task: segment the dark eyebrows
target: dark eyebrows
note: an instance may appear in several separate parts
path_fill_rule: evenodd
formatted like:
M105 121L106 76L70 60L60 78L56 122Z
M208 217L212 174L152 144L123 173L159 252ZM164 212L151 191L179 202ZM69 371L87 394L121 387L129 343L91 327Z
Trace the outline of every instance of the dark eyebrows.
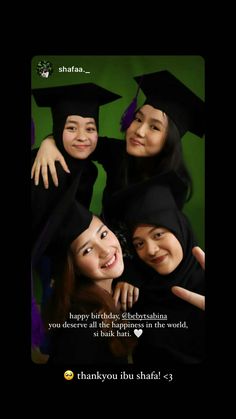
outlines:
M137 110L139 111L136 111L135 115L140 114L143 116L144 116L143 112L141 110Z
M155 226L151 227L148 231L147 234L150 234L154 231L159 228L160 228L162 227ZM137 236L138 237L133 237L132 239L133 241L138 239L142 239L141 238Z
M160 120L153 118L151 118L150 121L152 122L161 124L163 127L163 122Z
M101 224L101 225L98 229L96 233L97 235L99 233L104 226L104 224Z
M90 240L89 240L81 246L76 252L77 253L78 253L83 249L89 244ZM96 230L96 234L98 234L104 226L104 224L101 224L97 231Z
M161 120L154 118L150 118L150 122L158 123L162 125L163 127L163 122ZM146 115L140 110L138 110L135 115L136 116L139 114L141 114L141 116L146 117Z

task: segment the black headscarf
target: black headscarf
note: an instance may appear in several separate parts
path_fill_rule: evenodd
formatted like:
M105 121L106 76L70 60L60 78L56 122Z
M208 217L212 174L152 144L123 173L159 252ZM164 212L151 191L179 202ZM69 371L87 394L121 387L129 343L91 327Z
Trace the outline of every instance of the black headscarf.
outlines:
M172 286L177 285L195 292L203 293L204 291L203 281L204 273L192 253L192 248L198 244L195 239L190 225L185 215L176 209L177 210L165 210L155 214L150 214L145 217L140 218L140 222L138 223L145 224L155 225L158 227L163 227L171 231L178 240L181 245L183 252L183 259L177 268L171 273L167 275L161 275L150 267L142 267L147 272L150 279L150 283L145 285L149 287L149 288L158 291L158 298L161 299L161 295L172 288ZM131 232L137 223L134 219L130 225ZM201 281L198 279L202 277Z
M78 163L78 159L74 159L65 152L62 139L62 135L66 119L70 115L79 115L85 118L87 117L94 118L98 131L99 107L103 105L111 102L121 97L121 96L93 83L84 83L80 84L63 86L58 86L36 89L32 89L32 93L38 106L51 108L53 123L53 134L58 148L65 158L70 170L73 170L75 163Z
M166 328L151 329L145 328L142 336L139 341L139 345L134 355L134 361L138 364L164 364L169 365L182 363L187 364L194 364L204 361L204 334L205 327L204 312L174 295L171 290L172 286L177 285L198 293L204 294L204 272L192 254L192 249L196 244L191 228L185 216L178 211L171 210L156 215L155 219L152 217L142 218L142 222L150 223L159 227L165 227L173 233L180 243L183 250L183 259L179 265L173 272L168 275L161 275L152 268L140 261L140 266L144 279L138 302L133 307L133 312L144 313L159 313L168 317L164 322ZM167 323L176 325L167 329ZM185 323L188 328L182 327ZM178 324L182 324L181 328L179 328Z
M164 328L154 327L155 321L151 321L153 328L145 327L134 355L134 362L140 364L175 364L181 363L192 364L201 362L204 358L204 312L198 308L184 301L172 293L171 287L177 285L204 295L204 272L192 254L192 248L197 245L190 225L185 215L177 208L178 193L181 189L178 179L174 173L161 177L154 183L150 181L139 187L130 187L126 196L125 219L131 235L138 224L147 224L165 228L175 235L183 250L183 259L177 268L168 275L162 275L139 259L137 264L138 272L143 278L138 301L131 310L143 314L161 314L167 317L163 322ZM167 324L173 325L168 328Z

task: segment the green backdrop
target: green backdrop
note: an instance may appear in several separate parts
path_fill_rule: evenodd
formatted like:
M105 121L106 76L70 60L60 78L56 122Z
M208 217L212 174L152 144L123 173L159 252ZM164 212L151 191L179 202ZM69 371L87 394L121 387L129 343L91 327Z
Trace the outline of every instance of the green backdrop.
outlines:
M168 70L204 100L205 84L205 66L204 59L200 56L159 56L155 55L149 56L120 56L116 55L96 56L51 56L33 56L32 63L32 88L36 88L81 83L94 82L121 95L122 99L102 107L100 112L99 135L123 139L124 135L119 131L120 127L119 123L121 115L133 98L138 87L132 77L161 70ZM205 157L205 138L201 139L190 133L186 133L182 139L184 156L187 166L192 176L194 191L191 200L185 205L184 210L192 225L200 246L204 249L204 201L205 167L204 163ZM52 131L51 113L49 108L39 108L32 98L32 115L35 125L35 143L34 147L38 147L43 138ZM97 164L100 172L95 185L91 208L93 212L99 214L101 209L101 198L106 176L101 166ZM48 61L52 64L53 72L48 78L41 77L37 71L37 66L40 61ZM142 104L145 98L140 90L138 105Z

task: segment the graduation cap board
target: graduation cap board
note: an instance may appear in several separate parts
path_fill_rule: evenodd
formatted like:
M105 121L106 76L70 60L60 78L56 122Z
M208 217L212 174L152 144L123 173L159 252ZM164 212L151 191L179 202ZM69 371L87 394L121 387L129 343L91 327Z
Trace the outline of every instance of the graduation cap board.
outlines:
M179 209L178 210L179 201L184 193L186 185L176 172L172 171L169 171L139 184L133 185L118 193L114 199L114 207L121 208L121 202L122 204L122 211L120 216L117 212L117 217L127 225L131 235L136 226L140 224L145 224L154 225L158 227L164 227L173 232L180 242L182 243L183 239L182 222L183 215Z
M86 208L78 202L74 201L67 212L66 216L61 221L59 227L56 232L52 235L51 241L48 248L48 253L52 255L59 255L67 251L71 243L81 234L86 230L87 230L93 218L93 214Z
M185 197L187 185L177 173L173 171L170 171L153 177L137 184L134 184L115 193L111 199L104 215L108 215L130 224L142 222L152 219L152 215L157 213L158 211L177 210L182 207L183 201Z
M146 97L145 103L165 112L175 123L182 137L186 131L189 131L200 137L202 137L205 131L204 111L205 105L203 101L194 93L188 88L184 84L168 71L165 70L157 72L134 77L136 81L140 86Z
M82 84L35 89L32 89L32 93L36 102L39 107L50 107L52 111L53 121L63 118L65 119L68 115L79 115L83 117L89 117L94 118L97 123L98 121L98 117L99 107L106 104L121 98L121 96L114 93L93 83L86 83Z
M44 253L50 254L63 252L72 241L89 226L92 219L92 213L76 201L75 198L78 187L80 181L81 173L77 175L70 187L65 193L57 205L52 212L38 239L32 249L32 266L35 267Z
M146 97L144 104L148 104L157 109L164 111L173 121L176 125L179 131L181 138L188 130L201 138L205 132L205 118L204 114L205 110L205 104L198 96L167 70L165 70L133 77L138 84L138 90L134 99L122 117L121 122L122 126L121 130L127 129L132 122L137 102L138 91L141 89Z

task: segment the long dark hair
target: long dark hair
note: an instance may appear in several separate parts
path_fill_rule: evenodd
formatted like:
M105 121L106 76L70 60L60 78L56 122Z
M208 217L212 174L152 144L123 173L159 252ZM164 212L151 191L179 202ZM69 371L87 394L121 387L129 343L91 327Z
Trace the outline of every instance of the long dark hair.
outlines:
M179 132L173 120L166 114L168 121L168 131L166 140L163 149L157 155L150 157L137 157L131 156L125 153L121 167L120 181L122 184L122 188L125 187L131 183L137 183L158 174L172 170L177 172L183 179L186 183L188 187L187 189L186 200L187 201L191 198L193 189L192 180L183 158L183 154L181 140Z
M68 250L67 254L63 257L58 258L54 268L54 289L50 300L43 314L46 330L48 330L48 323L57 323L62 324L68 317L69 312L80 313L89 313L93 312L102 313L110 313L119 314L120 310L115 305L112 295L98 285L90 279L79 274L76 268L72 251ZM128 355L137 342L132 338L120 338L115 336L108 339L108 344L113 355L120 357L124 357ZM107 318L102 321L111 324L114 319Z

